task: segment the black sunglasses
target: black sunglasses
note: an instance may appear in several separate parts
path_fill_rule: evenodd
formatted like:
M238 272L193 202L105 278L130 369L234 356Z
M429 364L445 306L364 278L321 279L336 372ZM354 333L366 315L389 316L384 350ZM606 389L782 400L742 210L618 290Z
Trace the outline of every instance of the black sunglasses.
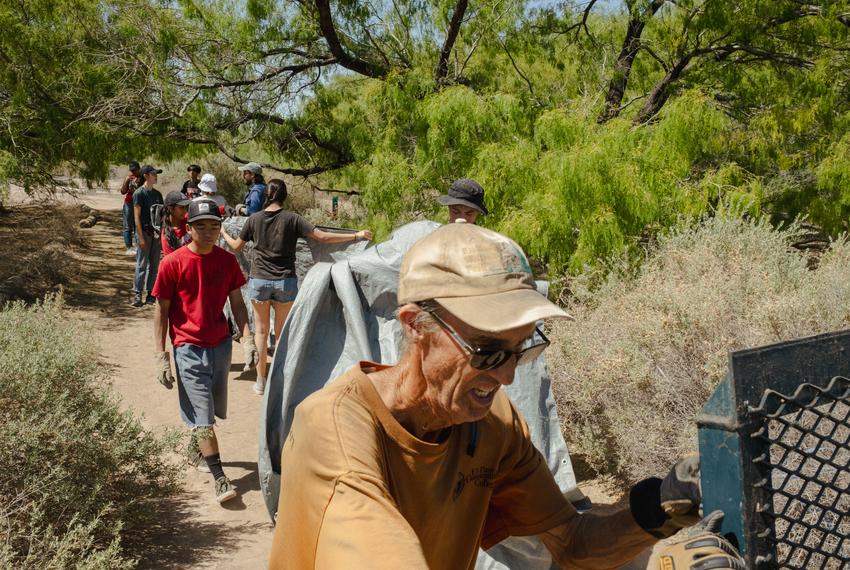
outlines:
M539 328L535 326L535 332L542 340L519 351L515 351L504 349L492 349L474 346L465 340L447 323L437 314L437 307L429 303L417 303L417 305L432 316L439 326L445 330L464 350L470 354L470 365L474 368L480 370L491 370L499 367L506 363L511 357L515 357L517 365L533 361L542 354L545 349L550 345L550 341Z

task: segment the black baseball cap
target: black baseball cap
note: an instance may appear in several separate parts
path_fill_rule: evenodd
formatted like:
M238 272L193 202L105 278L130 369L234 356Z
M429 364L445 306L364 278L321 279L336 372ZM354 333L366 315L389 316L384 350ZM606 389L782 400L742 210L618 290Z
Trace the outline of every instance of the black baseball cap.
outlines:
M147 174L154 173L158 174L163 172L162 169L157 169L154 167L150 165L146 165L141 168L141 169L140 173L143 175Z
M440 196L436 199L440 204L448 206L455 205L461 205L473 208L482 214L487 215L488 211L484 204L484 191L480 184L471 179L458 179L453 182L450 187L447 195Z
M128 167L129 170L132 171L139 170L140 166L138 162L136 161L130 161Z
M166 196L164 200L164 205L169 206L176 205L187 206L192 202L182 192L178 191L170 191Z
M192 164L187 167L187 172L193 172L200 173L201 171L201 167L196 164Z
M207 199L197 199L190 202L188 210L188 223L193 223L196 221L207 219L221 221L222 219L218 204L215 201Z

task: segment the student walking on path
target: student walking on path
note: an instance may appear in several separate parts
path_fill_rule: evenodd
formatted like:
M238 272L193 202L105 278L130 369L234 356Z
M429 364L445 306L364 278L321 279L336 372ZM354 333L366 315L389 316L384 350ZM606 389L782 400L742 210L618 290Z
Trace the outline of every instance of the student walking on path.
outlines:
M132 303L133 307L140 307L144 304L154 304L155 300L152 290L156 280L161 251L159 236L155 235L154 229L151 217L151 207L156 204L163 204L163 196L154 186L157 181L157 175L163 171L147 164L140 171L145 183L133 193L133 203L137 245L133 292L134 298ZM147 296L143 304L141 294L147 290Z
M131 161L128 166L129 171L122 184L120 193L124 196L122 214L124 244L128 255L136 254L133 242L134 232L133 197L135 191L143 182L140 172L140 167L139 163L135 161Z
M166 351L165 336L167 329L170 336L177 378L181 419L191 430L188 452L188 461L200 470L213 474L215 499L221 503L236 497L236 490L224 473L214 428L217 417L225 420L227 412L227 384L231 361L232 339L228 323L223 313L225 302L229 299L238 328L246 333L243 342L250 339L247 312L240 289L246 282L235 256L216 245L222 221L218 206L210 200L191 201L188 208L188 226L192 241L164 258L154 289L157 306L154 319L155 353L158 381L170 390L175 382L171 370L171 355Z
M249 240L254 243L247 297L251 300L255 318L255 340L259 355L257 367L257 379L253 390L258 394L263 394L267 377L268 336L270 331L270 313L273 305L275 314L274 332L275 338L279 338L285 321L297 293L298 288L295 270L295 256L296 242L299 237L308 238L324 243L337 243L373 238L369 230L360 230L353 234L324 232L298 214L282 209L288 193L283 179L272 179L269 184L269 190L264 209L250 216L243 227L239 238L233 238L222 230L221 235L232 249L238 253Z
M187 208L191 201L180 191L172 191L165 197L163 215L161 227L161 245L163 257L191 242L186 220Z

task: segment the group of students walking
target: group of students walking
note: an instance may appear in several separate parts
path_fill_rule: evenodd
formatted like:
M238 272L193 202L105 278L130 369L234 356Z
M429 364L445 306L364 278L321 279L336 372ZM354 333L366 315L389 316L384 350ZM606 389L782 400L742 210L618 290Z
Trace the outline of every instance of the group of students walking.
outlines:
M176 379L181 418L190 430L186 460L200 470L212 474L216 500L223 503L237 495L222 468L214 427L216 418L227 417L227 384L234 338L240 338L247 363L256 363L257 375L254 392L264 394L267 375L267 347L272 307L275 315L274 332L278 337L298 290L295 272L295 251L298 238L309 238L326 244L372 238L371 232L337 233L322 231L296 213L283 210L288 188L280 178L265 182L260 165L252 162L238 168L247 187L244 203L231 210L219 199L213 174L201 175L198 165L188 166L189 177L180 191L172 191L163 198L155 186L162 170L132 163L121 193L132 196L129 203L125 197L125 222L127 205L131 203L136 257L133 306L155 305L154 322L156 376L159 383L171 390ZM247 280L247 290L254 315L254 332L250 329L248 315L241 291L246 279L234 255L218 245L220 238L236 253L249 242L253 243L251 270ZM233 238L222 229L225 212L248 217L238 238ZM223 309L229 300L237 334L233 335ZM166 332L173 350L166 350Z

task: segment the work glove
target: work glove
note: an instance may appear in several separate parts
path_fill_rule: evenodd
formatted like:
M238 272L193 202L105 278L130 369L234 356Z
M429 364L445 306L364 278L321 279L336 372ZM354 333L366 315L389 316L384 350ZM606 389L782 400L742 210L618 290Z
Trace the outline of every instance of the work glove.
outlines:
M658 555L657 570L746 570L745 562L732 545L722 537L717 534L721 527L724 515L720 510L713 512L697 524L681 531L662 545Z
M690 455L678 461L663 480L660 489L661 506L668 518L673 527L683 528L696 524L700 519L699 510L702 499L700 483L700 472L699 457L695 455Z
M170 354L167 352L160 352L155 355L157 381L169 390L173 388L174 378L171 371L170 358Z
M254 340L254 334L249 334L242 337L241 342L245 363L242 371L248 371L256 367L259 360L258 352Z

